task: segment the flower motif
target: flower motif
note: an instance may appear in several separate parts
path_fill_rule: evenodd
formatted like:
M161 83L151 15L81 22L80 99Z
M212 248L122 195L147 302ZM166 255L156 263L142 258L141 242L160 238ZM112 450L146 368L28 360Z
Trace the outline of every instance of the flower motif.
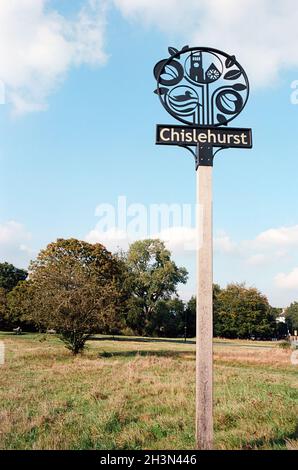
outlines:
M220 74L220 73L216 68L212 68L207 71L207 77L211 80L217 80L219 78Z

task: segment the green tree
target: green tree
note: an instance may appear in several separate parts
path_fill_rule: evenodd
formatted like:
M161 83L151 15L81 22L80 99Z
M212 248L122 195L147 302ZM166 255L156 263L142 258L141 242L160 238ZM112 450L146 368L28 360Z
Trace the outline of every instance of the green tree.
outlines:
M6 321L5 321L7 314L7 308L8 310L7 303L7 296L6 292L4 288L0 287L0 328L1 330L6 328Z
M177 266L171 258L171 253L166 249L164 244L161 240L155 239L148 239L141 241L137 241L131 245L126 256L127 275L126 280L126 289L132 294L129 302L130 308L134 311L138 310L143 318L143 323L146 328L149 323L159 301L170 299L172 295L176 293L176 288L179 283L186 283L187 277L187 272L185 268Z
M176 337L183 336L184 328L185 306L183 301L177 297L175 297L170 299L158 301L154 310L147 325L146 326L145 333L150 336Z
M145 320L143 313L143 302L137 298L131 297L128 301L126 305L124 306L125 310L125 318L126 324L129 328L133 330L135 334L139 335L143 335L146 333L145 330L146 329Z
M7 307L5 319L15 326L22 326L22 328L36 329L41 332L45 330L44 321L44 314L43 309L40 308L40 302L36 293L35 284L30 280L26 280L18 283L18 284L12 291L7 294Z
M294 301L296 302L291 303L289 307L285 309L285 315L286 321L289 327L289 330L293 333L294 330L298 330L298 302Z
M271 312L271 308L266 297L254 288L249 288L242 284L230 284L225 289L221 289L216 298L217 301L215 331L215 335L230 338L247 338L256 337L264 339L274 336L276 328L276 322Z
M59 239L54 243L50 244L40 252L36 260L31 263L29 271L29 279L13 290L8 297L9 309L14 318L18 316L23 320L34 321L38 328L55 329L68 348L75 354L82 351L90 334L100 331L105 331L120 322L119 313L120 294L118 261L104 246L98 243L94 245L74 239Z
M188 337L195 337L196 335L196 297L192 296L188 302L187 301L185 312L185 325L187 329L186 332Z
M271 313L274 317L275 319L280 316L282 315L283 311L283 309L282 308L272 307L271 308Z
M19 282L24 280L26 279L28 274L26 270L16 268L16 267L11 264L4 262L5 263L0 263L0 288L3 288L7 292L11 291Z
M278 323L277 318L283 314L283 308L271 307L271 313L275 320L276 325L275 326L275 337L278 339L283 339L287 336L288 332L289 325L285 322L279 322Z
M0 329L11 329L12 325L7 319L8 318L7 295L18 283L26 278L28 273L25 270L17 268L11 264L5 262L0 264Z
M187 333L190 338L196 336L196 298L194 295L188 302L186 306L186 317ZM218 327L217 322L217 318L218 314L219 306L218 296L221 291L220 286L216 284L213 284L213 318L214 336L218 336L217 327Z
M217 284L213 284L213 335L216 336L220 336L221 334L221 319L219 315L220 306L219 297L221 290L220 286Z

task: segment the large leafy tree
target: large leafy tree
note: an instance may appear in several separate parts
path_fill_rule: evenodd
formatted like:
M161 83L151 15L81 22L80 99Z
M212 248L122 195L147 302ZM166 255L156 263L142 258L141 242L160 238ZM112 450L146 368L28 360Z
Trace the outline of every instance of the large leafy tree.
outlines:
M275 333L276 326L275 319L273 315L267 298L256 289L247 287L243 284L230 284L225 289L221 289L216 295L216 312L214 326L215 335L230 338L244 338L257 337L263 339L272 337Z
M126 277L126 288L131 293L130 310L134 312L134 317L137 317L137 312L142 319L145 329L151 319L152 315L156 308L159 301L170 299L172 295L176 293L178 283L186 283L187 277L187 272L185 268L177 266L171 258L171 253L166 248L164 243L158 239L148 239L134 242L130 247L126 257L127 276Z
M5 289L4 290L1 286L0 289L0 329L4 329L6 328L6 324L5 319L7 315L7 295Z
M192 296L186 305L185 314L185 322L187 329L187 336L192 337L196 336L196 297ZM221 291L220 286L216 284L213 284L213 309L214 327L214 331L215 337L217 334L216 330L217 324L217 319L219 306L218 297Z
M266 297L260 293L257 289L247 287L243 284L230 284L225 289L221 289L219 285L213 284L213 324L214 336L219 336L229 338L245 338L258 337L263 339L270 338L278 334L278 330L275 320L275 313L270 306ZM186 311L190 313L193 320L193 330L195 335L196 298L192 297L187 305Z
M186 333L188 337L195 337L196 335L196 297L192 296L189 300L186 305L185 314L185 319Z
M0 263L0 288L6 289L4 290L8 292L13 289L19 282L24 280L27 278L27 274L28 274L26 270L16 268L15 266L6 262L2 263Z
M11 292L7 294L7 300L6 319L13 325L22 326L22 327L40 331L41 332L47 328L44 323L44 316L45 314L43 310L40 306L40 300L37 294L36 286L30 279L25 281L21 281Z
M178 337L183 336L184 331L185 319L185 306L183 301L179 297L175 297L168 300L160 300L157 304L146 327L145 333L151 336Z
M293 302L285 311L285 317L291 331L298 330L298 302Z
M278 339L283 339L287 337L290 326L289 321L284 323L284 322L277 321L277 318L283 315L283 308L273 307L271 305L271 313L275 320L275 337Z
M16 268L15 266L9 263L5 262L0 264L0 329L8 329L12 327L11 323L7 319L8 314L7 301L7 294L20 282L26 279L28 273L25 270Z
M76 354L83 350L86 341L92 333L106 330L117 324L120 298L119 273L119 265L117 259L102 245L98 243L94 245L74 239L59 239L54 243L50 244L40 252L36 260L31 263L29 271L29 280L24 282L11 292L8 297L8 301L11 315L15 316L19 315L22 320L33 321L40 328L55 329L72 353Z

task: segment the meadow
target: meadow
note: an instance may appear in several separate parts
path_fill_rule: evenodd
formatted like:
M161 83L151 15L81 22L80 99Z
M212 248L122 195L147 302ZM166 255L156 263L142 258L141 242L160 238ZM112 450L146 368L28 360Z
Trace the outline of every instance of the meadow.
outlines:
M17 336L10 333L0 333L0 340L5 342L6 354L4 365L0 365L0 449L194 449L195 375L195 340L148 339L138 338L104 338L99 336L88 342L86 352L74 358L54 335L28 334ZM291 351L280 348L277 343L269 342L214 340L214 358L215 448L220 449L298 449L298 366L292 365L290 359Z

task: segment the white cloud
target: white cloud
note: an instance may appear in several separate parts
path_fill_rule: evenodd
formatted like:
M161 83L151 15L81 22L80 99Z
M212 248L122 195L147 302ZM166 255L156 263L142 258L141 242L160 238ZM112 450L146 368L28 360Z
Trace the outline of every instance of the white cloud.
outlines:
M297 29L298 13L298 2L294 0L200 0L134 0L114 0L115 5L119 8L125 17L149 25L154 25L162 31L171 35L175 34L187 43L192 45L217 47L230 53L235 53L247 71L254 85L265 85L274 83L283 68L298 67Z
M252 83L266 85L275 81L282 68L298 67L298 50L296 46L296 26L298 19L298 3L294 0L241 0L241 4L236 0L156 0L84 0L83 5L75 17L68 18L51 8L51 3L47 0L2 0L0 4L0 79L5 85L7 102L11 103L15 114L22 114L46 109L48 97L62 82L71 68L82 64L101 65L108 59L104 49L105 43L106 17L107 4L112 3L122 12L123 16L136 22L155 26L178 41L195 45L210 45L236 54L249 73Z
M219 252L226 253L230 253L234 252L236 248L236 244L232 241L229 235L222 231L221 230L214 238L214 249Z
M129 244L133 242L133 241L125 231L114 228L109 229L105 231L101 231L97 226L86 235L85 240L90 243L100 243L104 245L108 249L113 252L114 252L120 249L126 250L128 248Z
M5 84L7 101L11 103L15 114L21 114L45 109L47 105L47 97L65 77L71 67L83 64L98 65L105 63L104 42L106 1L96 0L87 0L75 19L70 20L64 17L56 11L50 10L50 3L46 0L2 0L0 4L0 80Z
M158 238L164 241L167 247L174 255L183 254L187 252L196 250L197 244L197 232L195 228L187 227L171 227L167 229L164 229L152 236L152 238Z
M265 262L269 262L276 259L288 257L290 248L298 246L298 225L294 225L292 226L275 228L271 228L259 233L256 237L249 240L242 240L238 242L233 241L227 233L223 231L218 233L214 240L214 246L216 250L222 253L228 253L246 258L246 262L249 264L261 264Z
M34 257L36 253L30 246L31 236L30 232L21 224L15 221L9 221L4 223L0 224L0 262L6 261L14 264L18 267L23 267L27 268L29 263L30 259Z
M25 230L23 225L17 222L13 221L8 221L0 226L0 245L4 245L13 244L21 240L26 240L28 241L31 237L29 233Z
M221 253L227 256L228 263L233 260L233 269L238 270L239 273L245 273L246 278L250 283L256 279L260 287L263 282L265 294L269 296L271 304L278 306L286 306L297 298L298 290L298 268L291 268L297 266L298 256L298 225L285 227L271 228L260 233L256 237L249 240L242 240L238 242L233 241L229 236L223 232L214 243L216 250ZM280 270L282 265L284 271L276 275L274 274Z
M259 234L256 238L256 242L260 244L272 246L274 245L283 247L292 246L298 246L298 225L288 227L272 228L265 231Z
M287 248L298 245L298 225L289 227L272 228L262 232L254 238L250 240L234 241L225 231L221 230L216 233L213 240L214 248L216 252L245 259L246 263L253 265L258 265L284 258L289 254ZM190 227L176 226L163 229L156 233L152 234L145 233L141 235L130 230L126 231L118 228L101 229L101 225L97 224L86 236L86 240L92 243L99 242L106 244L110 249L119 247L126 249L128 245L137 239L144 238L159 238L164 240L169 249L177 254L195 250L197 246L196 228Z
M250 265L255 266L263 264L267 259L265 255L260 253L256 254L254 254L248 257L247 259L247 263Z
M174 255L185 254L186 252L195 250L196 244L196 231L194 228L180 227L170 227L152 235L147 234L140 237L136 237L123 230L113 228L103 231L97 226L86 235L85 240L90 243L101 243L107 247L110 251L116 251L119 249L127 250L130 244L138 239L147 238L158 238L164 241L167 247Z
M275 285L280 288L285 289L293 289L298 290L298 268L294 268L292 271L287 274L283 273L279 273L275 278Z

